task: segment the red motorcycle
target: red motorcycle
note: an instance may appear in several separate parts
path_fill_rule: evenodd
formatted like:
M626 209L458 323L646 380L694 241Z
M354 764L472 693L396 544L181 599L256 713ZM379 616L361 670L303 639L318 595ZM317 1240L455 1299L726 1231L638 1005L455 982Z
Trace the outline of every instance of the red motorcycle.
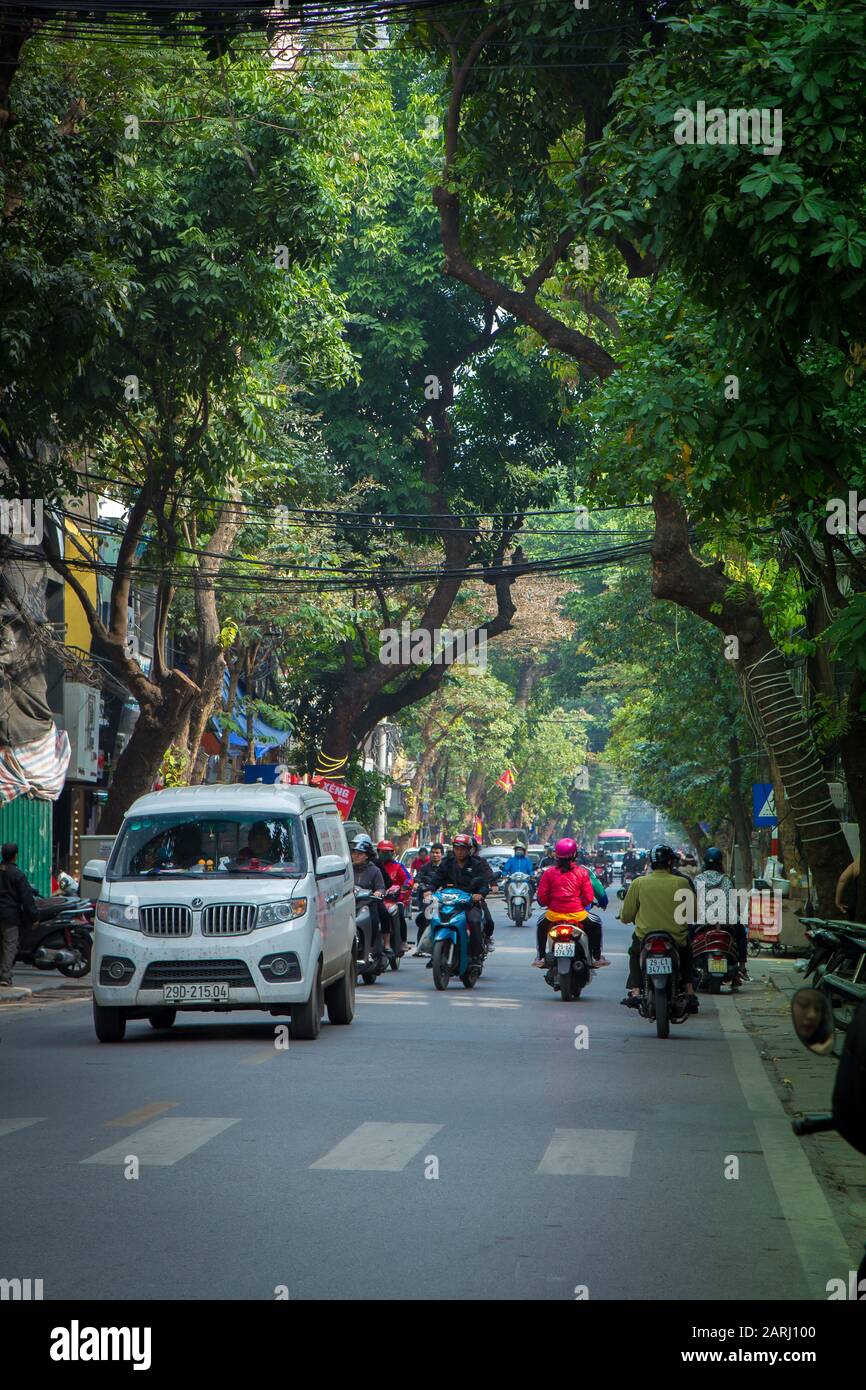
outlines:
M693 957L694 981L695 987L700 990L707 990L712 994L719 994L723 984L730 983L733 988L739 988L740 982L738 955L735 939L727 928L701 926L696 930L691 942Z

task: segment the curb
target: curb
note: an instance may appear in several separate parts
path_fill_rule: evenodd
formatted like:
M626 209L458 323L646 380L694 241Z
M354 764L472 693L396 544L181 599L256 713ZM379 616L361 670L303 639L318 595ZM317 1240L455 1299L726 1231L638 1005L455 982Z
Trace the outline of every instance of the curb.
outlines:
M30 988L13 986L0 988L0 1004L16 1002L33 996L33 992Z

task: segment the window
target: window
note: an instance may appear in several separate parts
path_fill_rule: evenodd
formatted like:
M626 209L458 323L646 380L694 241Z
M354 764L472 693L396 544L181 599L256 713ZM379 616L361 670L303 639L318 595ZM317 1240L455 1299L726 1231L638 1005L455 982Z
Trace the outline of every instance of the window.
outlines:
M109 881L160 875L182 877L232 874L243 876L266 874L279 877L298 877L306 871L306 856L298 817L281 813L250 812L222 812L212 815L189 812L130 817L125 821L109 864L107 876Z

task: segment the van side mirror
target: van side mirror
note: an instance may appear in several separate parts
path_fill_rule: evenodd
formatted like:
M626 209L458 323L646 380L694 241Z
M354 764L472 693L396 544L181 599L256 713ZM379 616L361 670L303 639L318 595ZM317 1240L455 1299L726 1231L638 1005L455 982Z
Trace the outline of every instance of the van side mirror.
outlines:
M316 878L321 878L345 874L347 865L339 855L328 854L319 856L316 862L315 871Z
M812 1052L823 1055L832 1052L835 1035L835 1025L832 1008L829 1000L823 992L813 988L804 987L796 991L791 1002L791 1011L794 1030L801 1043Z
M92 859L87 862L82 871L82 879L89 879L100 882L104 880L107 860L103 859Z

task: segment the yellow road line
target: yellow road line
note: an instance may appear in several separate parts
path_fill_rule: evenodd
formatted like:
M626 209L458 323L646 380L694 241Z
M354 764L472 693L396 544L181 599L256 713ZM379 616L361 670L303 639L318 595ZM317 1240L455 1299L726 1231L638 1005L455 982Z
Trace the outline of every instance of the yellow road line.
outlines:
M180 1104L177 1100L170 1102L154 1102L150 1104L129 1112L122 1116L105 1122L107 1127L134 1127L154 1119Z

